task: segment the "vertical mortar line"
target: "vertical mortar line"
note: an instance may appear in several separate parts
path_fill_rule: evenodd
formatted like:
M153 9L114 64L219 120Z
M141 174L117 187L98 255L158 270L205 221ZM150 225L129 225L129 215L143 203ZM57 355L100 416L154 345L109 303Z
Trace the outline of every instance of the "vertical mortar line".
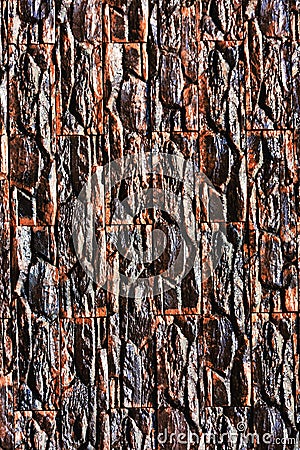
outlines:
M102 26L101 35L101 44L102 66L101 70L102 74L102 135L100 140L101 144L101 164L108 163L110 162L110 155L103 155L105 144L105 119L104 121L105 113L105 61L106 49L110 41L107 35L108 41L105 40L104 32L105 26L105 0L101 0L101 22ZM106 412L108 421L108 438L109 442L107 443L109 450L111 447L112 436L111 427L112 416L111 409L111 399L110 378L109 355L109 344L108 346L109 338L110 312L109 303L109 295L106 290L105 297L106 297L105 328L107 348L107 362L108 366L107 389L107 393L108 403ZM106 241L106 230L107 226L106 221L106 200L104 197L104 223L103 221L105 239ZM104 440L106 437L104 434Z
M101 56L101 73L102 95L102 119L101 135L95 139L95 162L98 168L97 153L97 145L100 145L99 156L102 166L106 162L106 158L104 154L104 145L105 141L104 136L104 98L105 89L104 80L104 68L105 62L104 58L105 54L104 29L104 5L102 0L100 9L101 13L101 40L99 45L101 46L100 52ZM105 316L100 318L96 317L96 328L98 332L98 321L100 321L100 327L103 326L105 333L105 338L107 366L108 375L107 378L107 404L103 415L104 421L108 420L109 434L109 438L108 447L111 448L111 435L110 428L111 430L110 397L109 366L108 332L109 319L108 318L108 292L105 292ZM102 412L98 410L96 417L96 445L99 445L98 437L99 419ZM103 221L105 245L106 245L106 208L105 197L104 200L104 209L103 207L104 215ZM96 402L98 395L98 384L96 380ZM99 366L96 360L95 365L98 372ZM102 336L100 336L101 346L102 349ZM94 310L96 314L96 304L94 304ZM97 343L96 345L96 357L97 359ZM104 439L108 439L104 433Z
M299 332L300 328L300 317L299 313L300 299L299 300L300 292L300 288L299 283L300 279L299 266L299 252L300 248L298 236L299 227L298 208L298 204L296 196L300 194L300 184L299 182L300 172L298 167L297 174L296 185L293 190L295 195L296 221L296 260L297 292L298 299L297 303L296 320L296 331L297 335L296 346L296 361L294 377L299 380L300 372L299 362L300 350L300 336ZM296 102L295 101L295 92L293 79L292 75L291 82L291 95L292 117L293 148L296 161L299 165L299 158L297 144L297 135L295 123L296 122L295 115ZM297 26L296 22L298 14L295 13L293 21L292 12L292 7L291 12L292 22L290 22L291 43L292 49L291 70L291 74L293 74L293 53L296 48L297 42ZM296 382L295 414L297 422L297 411L300 406L300 392L297 393L297 388L299 388L299 381L298 382L298 387ZM292 26L294 21L295 29L295 34L293 34ZM299 435L297 439L299 444ZM291 8L291 1L290 6Z
M247 37L247 24L245 20L245 6L243 3L242 8L243 36L243 50L245 87L243 96L244 108L244 116L243 125L244 131L242 137L244 140L244 144L246 163L246 220L247 250L248 254L247 255L248 273L247 277L249 301L249 329L250 337L249 341L250 353L250 414L248 415L249 421L249 432L254 434L254 405L253 382L253 342L252 335L253 337L252 316L253 313L252 308L253 303L252 300L251 270L252 259L251 254L250 212L249 184L248 151L248 146L247 135L248 131L247 126L247 114L248 110L247 105L247 87L246 78L250 69L246 66L247 60L245 57L246 53ZM249 62L250 60L250 54L249 56Z
M61 322L62 318L61 313L61 293L60 284L61 278L59 258L59 235L58 228L59 203L58 180L57 174L58 164L58 147L59 149L58 140L59 138L57 134L57 120L61 118L57 116L57 90L60 86L59 79L60 81L60 69L57 64L60 60L58 53L60 50L59 43L60 45L60 31L56 16L57 14L56 1L54 4L54 44L53 51L55 55L54 66L54 99L53 97L54 105L53 111L54 115L52 122L52 126L54 126L53 135L51 137L53 146L55 144L55 151L54 155L56 166L56 213L54 229L54 236L56 247L56 257L55 264L57 268L58 278L57 294L58 296L58 328L59 362L59 396L58 409L56 419L57 432L60 445L62 446L62 440L63 436L62 429L62 394L61 371L61 359L62 361L61 348L62 339L61 332Z
M15 333L15 337L12 342L12 356L13 360L12 371L12 410L13 440L14 449L16 445L14 427L15 429L15 398L14 375L14 366L17 361L17 340L18 336L17 327L17 302L15 304L15 309L13 308L12 299L13 299L12 292L12 260L13 238L13 232L11 218L11 181L10 146L10 130L9 99L9 69L10 65L9 50L9 33L8 29L9 25L8 10L9 9L8 0L5 1L6 9L4 13L5 17L4 19L6 30L5 29L6 37L6 85L7 83L6 90L6 110L7 118L6 116L7 156L7 171L8 193L9 221L9 294L9 299L10 319L12 322L12 329ZM1 12L3 16L3 2L1 5ZM0 39L4 39L3 33ZM16 327L14 330L13 326Z
M197 223L196 207L195 210L195 242L198 247L197 251L199 260L200 274L200 286L198 296L199 296L198 301L196 317L197 319L197 337L196 341L197 371L197 387L199 415L199 426L198 430L199 434L199 442L201 442L202 422L202 409L200 401L201 396L200 391L201 367L199 338L202 342L202 338L201 334L203 329L203 307L202 284L202 251L201 220ZM195 170L200 171L200 147L201 143L200 136L200 116L199 112L200 90L199 76L200 54L200 35L197 35L198 24L200 20L201 7L200 2L195 6L195 11L196 15L195 19L196 35L196 58L197 76L196 80L197 86L197 148L198 156L196 153L195 157L196 161L192 161L194 167L194 171L193 175L194 179L194 199L196 202L197 190L196 175ZM200 26L198 32L201 33ZM198 22L197 20L197 13L198 14ZM195 271L194 273L196 283Z
M203 289L203 250L202 244L203 240L201 210L202 208L200 194L199 195L199 208L200 212L199 221L200 245L200 265L201 271L200 294L200 307L201 309L199 325L199 336L197 353L198 357L198 375L200 380L202 375L203 384L204 382L204 364L203 366L204 356L203 352L204 346L204 312ZM201 137L200 110L201 93L202 93L200 81L200 62L202 43L202 29L201 25L202 21L202 9L203 7L202 2L199 2L199 33L197 47L198 66L197 69L198 98L198 125L199 133L198 137L199 141L198 152L198 160L199 170L201 170ZM203 405L199 405L200 417L200 432L206 431L206 412L205 405L206 401L204 397ZM199 393L200 391L200 383L198 383L199 387ZM204 448L206 447L205 440L204 441Z
M152 7L157 7L156 14L157 36L159 36L158 6L159 8L158 0L148 0L148 32L146 40L147 66L147 109L147 134L149 141L150 151L151 155L153 154L152 141L152 135L153 131L152 126L152 103L151 74L151 56L152 52L151 46L155 45L151 40L151 21ZM149 298L149 301L152 301L152 306L150 310L153 317L154 328L153 333L153 358L154 366L153 375L154 391L152 408L153 412L154 445L154 448L157 448L158 430L158 398L157 353L157 316L154 310L155 296L151 296L154 298ZM154 223L155 215L154 210L152 210L152 215L153 221L151 227L151 234L153 233L155 222ZM150 178L150 184L151 188L154 188L153 182L155 174L149 174ZM153 242L151 238L151 258L153 257L154 247Z

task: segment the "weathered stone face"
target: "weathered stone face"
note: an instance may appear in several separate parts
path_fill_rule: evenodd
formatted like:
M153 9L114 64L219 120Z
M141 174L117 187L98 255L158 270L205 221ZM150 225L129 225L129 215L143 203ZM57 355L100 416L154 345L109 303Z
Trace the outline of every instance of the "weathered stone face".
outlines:
M253 448L270 450L299 448L299 271L300 45L300 0L2 0L0 8L0 449L78 450L235 449ZM101 183L94 186L91 180L99 168L108 168ZM82 220L74 237L74 222L81 195ZM105 272L106 284L97 283L90 274L97 270ZM124 280L144 280L124 295ZM182 278L191 247L194 253L191 270ZM145 191L152 194L154 206L145 208ZM175 157L167 163L157 164L160 154ZM88 240L83 230L94 229L95 243ZM126 176L122 178L111 163L118 161ZM146 170L150 152L155 170ZM95 206L94 217L87 214L92 201Z

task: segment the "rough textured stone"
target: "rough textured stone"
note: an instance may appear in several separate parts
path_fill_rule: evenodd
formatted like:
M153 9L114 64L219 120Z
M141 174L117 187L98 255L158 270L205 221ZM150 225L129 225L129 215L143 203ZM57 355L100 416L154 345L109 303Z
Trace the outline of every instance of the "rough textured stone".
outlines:
M84 446L94 448L101 448L99 443L103 437L107 424L106 413L109 407L108 386L108 351L106 329L106 319L95 318L91 319L86 318L73 320L65 319L60 322L61 336L61 383L62 389L61 402L62 424L62 448L66 449L71 448L78 449ZM105 442L108 437L105 433Z
M154 431L155 421L154 411L150 409L140 409L132 408L127 410L123 409L115 410L111 410L111 444L110 448L114 450L121 448L127 448L133 450L141 447L146 450L154 450L156 447Z
M103 126L102 122L103 110L102 61L102 46L88 43L74 41L71 34L70 28L62 26L60 30L58 51L56 53L56 110L57 134L62 135L73 135L98 134L102 132Z
M13 363L15 355L15 346L16 342L14 325L11 320L1 319L0 324L0 335L1 339L0 354L0 358L1 362L0 367L0 378L1 382L0 393L0 446L5 450L13 448L14 437L13 398Z
M299 200L300 122L300 1L294 0L2 0L0 7L0 450L156 450L161 449L294 450L299 447L299 318L300 204ZM103 177L106 185L93 192L96 202L94 222L84 219L78 224L78 248L72 235L79 193L100 167L124 158L118 170L112 165ZM107 281L105 286L90 278L79 261L89 253L94 256ZM126 289L123 279L131 280L149 279L149 286L164 287L164 292L147 291L145 282ZM149 151L154 162L164 155L170 159L154 172L146 170ZM94 228L98 246L92 249L82 231L87 224ZM145 194L149 189L154 206L146 206ZM192 268L184 273L191 257Z
M297 412L299 407L299 379L297 374L299 367L299 356L297 350L298 341L296 336L297 318L296 314L254 314L252 319L253 325L252 346L253 344L253 375L254 401L256 406L255 423L257 430L262 431L264 426L272 427L272 431L277 435L295 437L297 433L297 429L299 425L299 421ZM275 418L277 426L272 425Z
M158 319L156 335L157 348L156 350L158 394L158 406L163 409L166 414L165 408L169 407L174 410L174 420L176 420L176 416L181 417L180 422L187 425L194 432L199 432L199 415L201 403L201 398L199 398L198 387L199 380L198 375L199 366L198 349L198 336L200 333L200 324L197 316L176 316L172 317L166 316Z
M218 42L204 41L200 43L199 55L200 53L199 68L199 113L201 130L211 130L216 134L219 132L221 136L225 136L233 152L237 154L241 151L242 144L241 143L242 131L244 127L245 108L243 98L243 90L245 82L243 48L243 42Z
M56 202L56 167L54 155L45 151L45 148L36 140L31 138L18 135L11 139L10 144L10 170L13 208L13 219L16 225L54 225L57 205Z
M19 134L35 138L42 151L48 154L53 153L53 139L55 111L54 84L55 79L54 66L54 45L35 45L21 46L9 45L9 66L10 88L9 106L10 120L10 132L12 137Z
M8 0L8 34L9 42L17 45L28 44L48 44L55 43L55 1L51 0L32 2L24 2L21 0Z
M251 384L250 349L250 344L248 338L236 329L236 324L231 323L229 319L225 317L212 316L204 320L204 341L203 352L205 376L206 404L210 406L250 406Z
M202 39L206 40L223 41L238 40L243 38L243 23L244 19L243 14L243 2L239 0L219 1L215 0L209 1L201 1L202 8L201 15L201 23ZM251 4L256 2L249 2L250 4L247 8L252 8L255 12L255 7Z
M11 260L10 243L11 230L10 229L10 220L9 197L9 184L7 179L5 178L0 179L0 256L1 260L0 273L0 298L1 302L0 309L0 314L1 318L6 318L11 317L11 277L10 264Z
M245 150L232 144L232 140L227 137L225 133L214 133L209 131L201 133L200 142L200 169L208 178L221 195L224 211L224 220L231 222L242 222L246 220L247 202L247 174Z
M37 449L44 450L48 449L51 450L58 450L61 448L59 434L59 418L57 413L53 411L17 411L14 418L15 436L15 449L27 449L31 448L37 450Z
M250 413L250 408L240 408L226 407L222 408L218 407L210 407L206 409L203 440L206 444L204 448L208 450L213 450L218 445L238 450L242 450L250 448L252 443Z
M248 160L248 184L250 223L251 295L254 310L260 311L298 311L298 278L297 237L297 218L295 188L298 182L298 154L292 133L288 132L252 132L247 134Z
M68 30L68 35L71 43L78 42L89 42L93 44L98 42L101 43L102 37L102 19L101 2L98 0L91 2L83 0L75 1L59 0L55 3L56 9L56 26L61 30Z
M291 129L293 120L292 95L292 89L291 85L292 81L292 49L289 41L263 37L256 21L251 21L247 24L248 36L245 45L246 75L246 94L247 130L264 130Z

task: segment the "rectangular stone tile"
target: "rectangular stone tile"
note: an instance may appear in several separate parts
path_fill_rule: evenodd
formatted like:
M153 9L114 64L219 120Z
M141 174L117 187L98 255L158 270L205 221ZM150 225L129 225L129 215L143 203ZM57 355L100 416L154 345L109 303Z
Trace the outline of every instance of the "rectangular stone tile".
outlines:
M205 409L205 417L204 432L201 438L201 442L206 450L211 450L215 449L217 445L230 448L233 450L245 450L251 448L254 441L254 437L251 432L251 409L244 407L209 407Z
M104 51L104 128L106 135L113 139L110 144L113 148L113 154L122 155L124 134L129 132L143 135L146 133L148 125L147 99L148 59L145 44L114 44L105 44Z
M59 309L58 284L58 271L56 265L56 244L54 231L54 227L18 227L13 230L12 240L13 244L12 259L13 267L11 280L12 284L12 291L22 298L21 301L24 314L28 314L32 319L43 318L50 323L54 319L58 318Z
M170 4L164 0L160 0L152 6L149 34L149 80L151 88L151 105L150 110L151 130L156 131L193 131L199 129L198 110L198 42L200 38L199 31L199 1L193 3L176 1Z
M248 181L250 228L250 245L252 305L255 311L298 311L298 305L297 233L296 227L297 220L295 188L298 178L297 167L298 163L297 150L294 144L293 134L289 132L270 132L248 132L247 137L248 159Z
M248 252L248 241L247 230L244 224L240 223L216 224L218 223L208 223L202 225L202 282L203 310L205 315L216 314L222 313L232 318L239 331L244 334L248 332L248 324L250 305L250 297L248 277L249 277Z
M185 411L181 411L173 407L160 408L157 413L157 425L158 429L157 442L157 448L161 450L175 448L179 450L186 450L184 449L194 450L198 449L201 441L201 431L190 422L189 418L185 413Z
M268 38L262 37L256 21L250 21L247 26L248 39L245 43L246 85L247 130L270 130L291 129L293 125L292 92L292 50L291 43L287 40L278 40L274 38Z
M141 445L144 450L152 450L156 449L155 434L155 411L151 409L129 408L131 409L115 409L111 410L110 415L111 436L110 445L110 450L117 450L121 448L139 448ZM102 447L105 449L108 447Z
M300 18L299 14L300 10L299 6L299 0L291 0L290 3L290 22L291 28L292 38L295 42L299 40L300 32Z
M243 39L243 24L244 20L243 15L243 2L240 0L231 0L227 2L223 0L219 1L215 0L212 1L202 0L201 3L202 8L201 13L201 39L203 40L224 41L239 40ZM251 3L249 7L251 9Z
M110 255L109 246L106 241L105 231L101 231L100 240L97 232L97 245L94 246L94 256L90 256L84 252L85 246L85 232L76 241L77 252L75 252L74 245L74 237L72 231L74 208L74 202L70 202L60 206L59 213L59 226L58 251L60 278L60 312L62 317L74 318L85 317L102 317L118 303L114 295L106 292L105 284L110 282L110 272L107 268L110 256L112 256L112 261L113 269L118 272L118 258L114 247ZM114 288L110 287L109 292L114 292ZM113 284L117 284L117 279Z
M10 247L10 234L11 236L10 226L9 193L9 187L7 178L0 179L0 255L1 259L0 274L0 299L1 303L0 308L0 318L7 318L11 317L11 277L10 264L11 260Z
M117 311L113 314L110 314L108 318L107 328L108 338L108 356L109 378L109 396L110 394L109 404L111 408L120 408L120 377L121 369L120 365L121 357L121 344L120 325L119 302L119 298L116 307Z
M181 230L177 224L168 223L168 217L164 218L158 216L157 221L153 228L154 233L159 233L159 239L155 245L153 255L154 261L151 273L155 278L155 287L154 310L156 314L174 315L187 314L199 314L201 307L201 276L200 257L199 252L194 241L185 240L187 237L181 223ZM195 236L195 229L193 231L193 240Z
M111 440L110 431L111 431L110 426L110 417L109 413L101 412L100 412L97 418L97 442L98 448L100 448L104 450L110 450L110 444Z
M255 23L257 33L260 37L285 38L291 38L292 30L291 22L293 9L292 4L294 0L272 0L274 1L259 2L246 2L244 11L245 17L245 22L250 21L251 25ZM247 30L247 23L246 28Z
M102 189L105 194L105 220L106 226L113 227L115 226L149 225L153 224L152 201L152 181L151 168L150 141L148 137L135 134L124 135L123 148L124 154L122 158L110 159L108 163L104 168L104 183L100 183ZM108 138L104 148L108 142Z
M147 42L149 18L149 3L144 0L123 1L117 0L108 0L103 6L103 42Z
M29 136L36 139L38 145L45 155L53 153L53 136L55 120L55 101L54 90L55 86L54 59L54 45L37 45L20 46L12 45L9 46L9 68L10 90L9 103L10 125L10 132L12 138L20 134Z
M200 186L201 181L198 166L198 158L199 138L197 132L173 133L163 133L153 132L152 136L153 162L156 170L153 174L154 204L154 219L153 230L157 235L157 242L154 248L154 257L153 273L157 277L159 290L154 300L154 306L157 314L196 314L200 312L201 300L201 274L199 254L196 241L197 215L195 208L196 189ZM196 185L196 178L199 183Z
M40 2L34 3L25 3L19 0L8 0L8 35L9 43L18 45L27 44L55 44L55 0L48 0L44 3Z
M11 139L9 144L10 152L10 181L12 201L12 219L16 226L21 225L55 225L57 206L57 196L56 165L52 151L49 154L40 144L38 139L34 139L20 135L16 135Z
M153 249L154 243L152 239L152 225L142 225L126 224L124 225L118 225L106 226L105 233L106 247L104 259L102 265L105 276L105 287L112 295L127 297L138 297L140 298L152 296L153 283L150 278L153 274L153 259L155 259Z
M293 124L296 134L296 142L300 141L299 140L297 131L299 129L300 121L300 44L298 41L292 43L292 53L291 57L292 71L292 94L293 116ZM299 154L299 150L297 153ZM300 38L297 39L300 40ZM300 20L299 23L300 25ZM299 148L299 143L298 146Z
M256 227L270 232L277 233L281 226L285 226L287 230L292 227L295 221L294 217L296 212L294 188L298 180L298 157L297 138L294 145L294 138L292 132L268 131L262 132L247 132L247 139L248 167L249 175L248 179L250 207L250 216L251 220Z
M62 448L66 449L71 448L77 449L84 445L91 445L95 448L108 448L109 438L109 419L107 413L109 406L108 358L106 322L106 318L85 318L83 319L64 319L60 322L61 334L61 378L62 394L61 398L62 418Z
M58 243L59 264L60 276L60 309L62 317L101 317L106 314L107 302L106 292L101 288L102 284L95 285L93 280L98 283L98 273L101 280L104 284L101 269L105 268L104 259L102 265L102 258L105 258L105 242L99 241L100 250L97 254L97 260L100 265L94 263L94 259L90 262L84 258L79 260L74 250L74 242L72 234L72 223L71 219L74 211L73 205L69 203L60 207L59 218L59 229L61 233ZM95 246L95 252L98 252L98 247ZM79 240L78 249L81 245Z
M266 432L270 426L272 432L276 434L295 433L299 419L297 413L299 406L299 380L298 376L299 366L298 320L297 314L285 313L263 314L252 314L252 344L253 358L252 362L253 380L253 397L256 411L254 422L258 430L262 430L262 425L265 424ZM274 428L274 418L279 427Z
M220 200L223 204L222 211L225 220L229 222L237 222L246 220L247 201L247 185L246 158L243 147L232 145L232 141L221 133L216 133L208 131L202 133L200 137L199 149L200 157L200 170L208 177L208 181L220 195Z
M155 314L159 315L161 314L171 316L185 314L200 314L201 310L201 287L199 286L201 277L199 264L198 261L195 265L179 284L174 283L171 277L162 276L160 281L161 283L161 287L159 293L154 296L154 308ZM158 267L161 260L159 258L158 263ZM171 278L168 284L168 278Z
M0 392L0 446L4 449L9 449L13 448L14 440L13 409L13 359L15 356L15 331L13 322L10 320L6 320L0 319L0 335L1 339L0 354L0 379L1 383Z
M244 91L245 80L244 67L243 42L239 41L232 41L214 42L204 41L200 43L199 54L199 86L200 90L199 95L199 106L200 126L203 131L211 131L214 133L219 133L226 138L229 146L237 153L241 151L242 144L241 141L245 118Z
M106 163L123 158L123 162L116 167L111 166L107 179L106 194L106 203L107 207L105 218L107 225L121 224L132 224L134 214L139 216L143 201L141 194L142 190L149 187L149 176L143 169L143 160L144 154L150 151L150 139L147 133L148 122L147 115L147 71L148 67L146 45L137 43L123 44L114 44L105 45L104 68L104 83L105 87L104 102L104 130L103 151L107 156ZM149 223L150 219L146 215L137 219L137 223ZM121 202L129 204L130 214L126 213Z
M90 2L86 0L78 0L80 1L57 0L55 4L56 10L56 25L59 31L64 33L68 30L69 43L73 45L77 43L89 42L91 44L101 43L102 39L102 2L98 0Z
M168 51L179 52L181 41L182 18L181 11L181 5L186 6L186 3L179 0L175 0L173 3L169 3L164 0L153 1L151 6L152 6L149 32L153 42L157 45L159 44Z
M172 4L162 0L150 2L150 16L149 37L150 41L156 45L160 45L162 49L172 52L180 52L181 43L186 43L181 48L182 53L189 52L196 48L196 44L200 39L199 27L200 5L200 1L190 2L175 0Z
M157 386L158 392L157 402L158 408L166 408L170 407L175 410L174 415L180 415L184 411L185 420L189 423L193 431L199 431L199 426L201 402L201 394L199 397L199 375L198 340L201 332L200 323L198 316L161 316L157 318L156 337L156 344Z
M254 427L253 430L255 438L254 442L256 446L260 445L261 447L266 449L277 448L297 449L299 446L299 431L294 428L291 424L286 422L286 415L275 406L260 401L254 406L253 419L253 423Z
M196 62L197 60L198 43L200 39L200 29L199 25L200 9L201 9L200 2L197 0L195 2L183 1L181 4L181 55L186 73L187 76L192 76L196 74L197 68ZM166 26L167 31L169 32L170 28ZM168 21L167 19L166 24L167 26Z
M242 333L237 327L235 318L218 315L204 317L203 330L203 365L205 372L205 389L206 405L220 407L231 406L238 407L251 405L251 366L250 343L246 333Z
M65 268L61 268L60 291L60 306L61 316L70 318L89 317L103 317L106 313L108 304L106 292L100 287L95 287L92 280L78 261L75 266L71 269L69 273L64 272Z
M65 390L61 397L61 449L66 450L70 448L75 450L79 449L83 446L90 447L88 446L96 447L97 439L97 431L96 427L97 421L97 408L96 387L82 383L79 379L75 379L73 384Z
M196 45L187 52L169 52L159 46L153 45L150 50L150 69L149 76L151 88L151 127L153 131L162 132L191 131L197 131L199 127L198 112L198 58L197 43Z
M60 30L59 39L56 51L56 109L57 135L80 135L101 134L103 130L103 101L102 48L101 44L94 45L88 42L73 42L73 37L70 27L61 26Z
M154 341L155 319L151 311L151 304L149 298L129 298L121 297L120 300L119 312L112 314L108 317L108 347L109 369L110 395L110 406L113 408L119 407L138 408L150 407L154 404L155 398L155 356Z
M4 179L8 177L9 169L9 158L8 143L8 139L7 135L3 134L5 135L0 135L0 180Z
M58 282L58 271L56 267L56 247L53 227L16 227L13 233L13 250L12 259L13 263L12 284L14 306L17 314L16 337L16 349L18 357L15 361L14 374L15 409L24 410L56 410L59 406L59 329L57 319L59 311Z
M101 392L99 391L99 395L101 394L101 410L108 410L108 376L107 353L106 328L106 318L85 318L83 319L64 319L60 322L61 332L61 384L63 392L65 391L77 381L86 386L95 386L101 388Z
M251 281L251 298L253 311L271 312L298 311L299 294L298 290L299 284L296 250L297 241L295 236L286 243L284 237L261 231L252 230L250 233L250 253L251 267L250 271ZM288 246L290 253L289 255L284 251Z
M59 205L64 205L77 198L87 182L92 175L92 171L97 165L101 163L103 159L102 148L102 140L101 136L61 136L57 138L57 158L58 195Z
M15 445L16 449L25 450L32 448L32 444L41 450L49 449L52 450L60 450L59 415L59 413L52 411L16 411L14 415Z
M59 372L60 368L59 353L59 328L57 320L49 321L41 317L39 318L31 317L31 312L28 304L25 299L17 296L16 301L17 313L16 346L16 353L18 356L14 364L14 408L21 411L40 410L57 410L60 406L60 395Z
M60 309L63 317L92 317L105 315L106 308L105 300L107 295L101 289L94 286L92 281L81 266L74 248L73 234L73 226L77 226L81 216L75 215L78 210L76 200L98 164L103 163L102 140L101 136L60 136L58 140L57 167L58 187L58 252L60 276ZM104 197L98 199L99 208L104 207ZM99 226L103 228L104 217L101 224L101 213L98 222ZM84 243L86 238L82 237Z
M5 0L1 3L0 16L0 30L1 34L0 47L0 86L0 135L8 135L8 97L7 93L8 87L8 75L7 71L8 57L8 47L6 17L7 5L7 1Z
M149 298L137 299L139 298L123 298L120 305L120 327L121 349L120 369L121 403L121 407L138 407L143 408L153 406L156 397L155 374L155 346L154 341L155 325L156 321L151 312L151 304Z

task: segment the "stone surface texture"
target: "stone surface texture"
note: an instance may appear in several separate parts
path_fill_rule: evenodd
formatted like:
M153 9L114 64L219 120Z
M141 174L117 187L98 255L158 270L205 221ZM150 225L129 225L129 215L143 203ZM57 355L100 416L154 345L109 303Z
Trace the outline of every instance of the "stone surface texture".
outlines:
M295 450L300 448L299 309L300 225L300 0L2 0L0 7L0 450L247 450ZM117 159L131 156L136 163L126 178L110 187L94 225L105 250L101 257L116 271L132 278L160 276L173 265L182 247L181 224L192 224L198 239L195 261L187 276L158 295L128 296L119 290L117 276L107 279L114 292L92 281L79 262L72 237L72 223L76 199L96 169ZM184 204L179 224L172 216L186 191L185 184L163 173L148 173L143 164L146 153L178 155L210 179L223 208L224 217L217 225L203 200L196 197L190 205ZM174 193L175 197L165 195L169 212L147 207L133 218L123 213L122 222L130 231L124 254L119 253L114 237L121 229L115 215L123 199L134 194L135 206L143 205L143 191L152 188ZM210 277L205 277L216 238L222 241L223 251ZM152 241L153 232L164 233L164 250ZM141 262L137 257L140 251L149 256ZM108 185L113 180L113 172L107 176Z

